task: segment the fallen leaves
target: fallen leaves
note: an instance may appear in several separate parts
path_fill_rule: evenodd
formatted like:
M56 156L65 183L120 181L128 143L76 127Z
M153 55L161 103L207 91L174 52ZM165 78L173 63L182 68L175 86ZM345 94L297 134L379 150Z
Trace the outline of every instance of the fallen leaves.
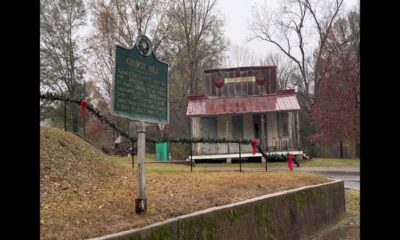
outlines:
M187 166L177 165L167 165L148 164L146 174L146 192L148 211L146 215L135 215L135 207L137 168L122 167L109 159L104 160L104 155L82 140L71 134L59 130L47 129L41 129L41 207L40 211L41 239L78 239L94 237L143 226L177 216L212 207L240 201L250 198L274 192L328 181L327 179L316 175L307 173L251 172L242 173L236 172L189 172ZM78 155L70 154L68 149L80 151ZM66 145L62 148L56 139L60 139ZM47 138L42 136L45 131Z

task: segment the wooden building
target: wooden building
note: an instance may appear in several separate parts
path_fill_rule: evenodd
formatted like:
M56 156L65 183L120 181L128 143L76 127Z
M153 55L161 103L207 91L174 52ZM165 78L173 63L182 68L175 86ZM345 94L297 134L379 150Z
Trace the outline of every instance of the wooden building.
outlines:
M192 137L202 137L236 139L259 139L262 148L269 153L286 153L291 152L298 155L303 153L300 149L299 114L300 107L294 90L277 90L276 66L259 66L255 67L247 67L205 70L205 95L199 96L188 96L187 116L191 116L191 131ZM194 145L193 151L194 155L193 159L225 159L230 160L238 157L239 148L238 144L213 144L199 143ZM261 157L258 152L255 156L251 155L251 146L247 144L241 147L242 157Z

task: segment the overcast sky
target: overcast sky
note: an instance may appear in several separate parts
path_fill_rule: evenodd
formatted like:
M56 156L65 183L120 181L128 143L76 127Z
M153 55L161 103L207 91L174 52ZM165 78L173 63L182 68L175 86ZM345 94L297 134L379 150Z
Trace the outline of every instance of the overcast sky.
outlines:
M248 30L248 26L251 21L251 10L253 6L262 6L267 4L269 8L277 8L277 0L217 0L217 11L225 20L224 30L225 32L225 36L229 39L231 46L236 45L242 46L250 49L254 51L257 59L259 59L271 53L279 52L278 48L264 41L258 40L246 41L250 34ZM347 11L355 6L359 5L360 0L344 0L344 5L345 11ZM90 31L91 27L90 21L88 21L88 25L80 30L84 36ZM89 2L92 0L88 0L85 2Z
M271 44L264 41L258 40L253 40L250 42L246 41L246 39L249 35L248 24L251 20L251 8L256 5L261 6L267 3L268 6L272 8L277 8L276 0L218 0L218 9L221 9L221 13L225 20L225 33L227 37L230 41L232 45L240 45L248 48L253 49L257 56L258 57L262 57L272 52L278 52L278 49ZM358 4L360 0L344 0L345 9L347 10L352 8Z

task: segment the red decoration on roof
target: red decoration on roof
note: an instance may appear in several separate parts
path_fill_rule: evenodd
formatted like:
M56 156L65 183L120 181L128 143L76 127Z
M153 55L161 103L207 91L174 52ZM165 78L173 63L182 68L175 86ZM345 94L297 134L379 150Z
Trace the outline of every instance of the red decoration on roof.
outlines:
M256 76L256 83L259 85L263 85L265 83L265 79L261 72L262 71L258 71L258 72Z
M221 76L217 76L215 80L215 84L217 88L221 88L224 84L224 78Z

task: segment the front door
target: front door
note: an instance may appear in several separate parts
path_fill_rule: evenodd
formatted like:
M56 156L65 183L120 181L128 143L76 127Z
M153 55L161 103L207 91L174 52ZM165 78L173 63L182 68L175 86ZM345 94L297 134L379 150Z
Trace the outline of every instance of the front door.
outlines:
M262 121L262 115L253 115L254 137L255 136L256 139L260 140L261 147L262 146L264 146L264 151L267 146L267 138L266 117L264 114L264 137L262 137L262 131L263 131L261 123Z

